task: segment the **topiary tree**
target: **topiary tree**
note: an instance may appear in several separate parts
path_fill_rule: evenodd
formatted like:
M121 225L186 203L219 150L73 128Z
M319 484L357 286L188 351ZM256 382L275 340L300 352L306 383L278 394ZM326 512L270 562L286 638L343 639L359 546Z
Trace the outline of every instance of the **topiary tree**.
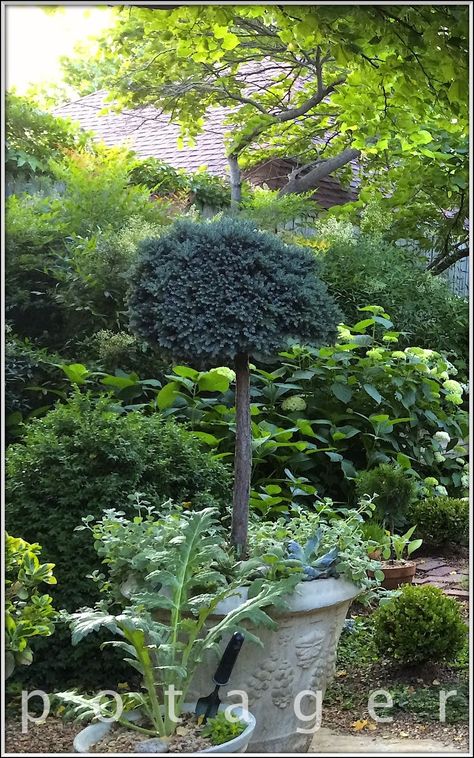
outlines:
M375 516L390 527L391 532L394 533L396 527L401 527L405 524L407 511L415 496L416 488L414 480L408 477L405 470L400 466L394 464L382 463L370 470L359 472L356 481L356 492L361 497L365 495L376 498L375 502L376 506ZM391 557L393 560L393 545Z
M249 357L271 356L294 341L320 345L335 339L339 312L322 281L318 277L318 265L312 253L303 248L286 244L277 237L257 230L251 223L235 218L225 218L208 223L180 221L162 237L142 242L129 301L131 329L176 360L193 362L203 368L233 362L236 374L236 433L231 541L242 555L246 545L252 455L251 446Z

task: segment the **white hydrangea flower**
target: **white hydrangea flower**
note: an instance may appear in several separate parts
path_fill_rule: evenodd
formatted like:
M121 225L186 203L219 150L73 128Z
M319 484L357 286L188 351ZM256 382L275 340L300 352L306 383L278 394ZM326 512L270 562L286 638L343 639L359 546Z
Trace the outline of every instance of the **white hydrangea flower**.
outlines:
M461 395L455 394L450 394L446 395L446 400L456 405L461 405L463 401Z
M302 396L296 395L285 399L282 403L282 409L286 411L296 411L305 410L307 406L306 402Z
M437 463L441 463L446 460L445 456L440 452L435 452L434 457L434 458Z
M211 369L211 372L214 372L220 374L224 376L228 379L230 383L234 382L236 377L235 372L235 371L228 367L224 366L220 367L217 367L213 369Z
M434 434L434 439L442 449L446 449L451 439L449 434L447 432L443 431L439 431Z
M369 350L368 350L366 355L377 360L380 360L383 356L383 352L381 348L373 348Z
M454 379L449 379L443 382L443 388L447 390L450 393L457 395L462 395L462 385Z

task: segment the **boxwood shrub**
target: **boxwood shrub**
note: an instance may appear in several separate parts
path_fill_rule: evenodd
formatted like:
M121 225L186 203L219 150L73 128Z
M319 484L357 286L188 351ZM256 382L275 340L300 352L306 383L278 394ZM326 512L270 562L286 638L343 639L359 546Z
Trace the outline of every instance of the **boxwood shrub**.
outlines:
M457 601L447 596L438 588L429 585L423 586L404 585L398 596L394 596L391 600L380 606L373 615L374 625L374 640L380 654L398 664L408 666L425 663L429 661L436 662L454 659L463 646L467 632L467 628L462 619Z
M436 548L448 543L467 545L469 540L469 498L455 498L443 496L439 496L416 501L409 507L408 518L411 524L416 524L416 536L422 538L425 547Z

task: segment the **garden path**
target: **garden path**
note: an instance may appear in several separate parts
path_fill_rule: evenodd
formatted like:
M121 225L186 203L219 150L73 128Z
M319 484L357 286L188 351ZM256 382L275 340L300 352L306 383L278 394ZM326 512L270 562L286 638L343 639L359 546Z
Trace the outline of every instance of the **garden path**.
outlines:
M459 754L466 754L462 750L446 742L431 738L406 738L392 737L388 735L376 736L367 734L341 733L327 727L321 727L315 735L309 752L316 753L339 753L349 755L361 753L368 754L390 753L394 755L399 754L414 754L437 753L442 755Z
M423 585L429 584L441 588L446 594L467 600L469 598L468 583L468 574L469 570L467 558L462 557L452 556L448 557L444 556L429 556L431 557L421 558L416 561L417 567L414 584Z

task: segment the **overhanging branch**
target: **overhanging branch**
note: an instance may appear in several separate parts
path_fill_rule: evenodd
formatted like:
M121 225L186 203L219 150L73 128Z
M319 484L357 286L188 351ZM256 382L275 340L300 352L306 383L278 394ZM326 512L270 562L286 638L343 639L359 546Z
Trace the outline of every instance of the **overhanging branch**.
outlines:
M357 159L360 155L360 151L352 148L347 148L338 155L318 163L304 175L300 175L306 167L303 167L295 173L293 172L288 182L280 191L280 195L296 193L303 193L317 188L319 181L353 160ZM307 164L310 166L314 164Z

